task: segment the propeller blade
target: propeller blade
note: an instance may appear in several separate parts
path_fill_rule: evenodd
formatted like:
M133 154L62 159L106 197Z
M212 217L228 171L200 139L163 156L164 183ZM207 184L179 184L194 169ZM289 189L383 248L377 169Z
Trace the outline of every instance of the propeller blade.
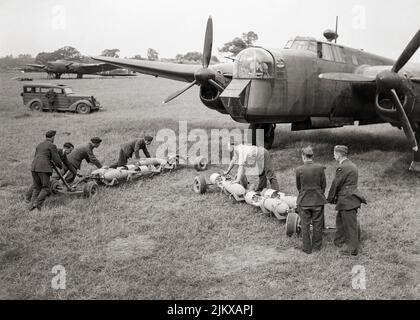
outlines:
M223 92L225 88L214 80L210 79L208 80L210 84L211 84L221 93Z
M408 139L412 147L413 151L417 152L418 151L418 147L414 132L413 133L412 127L406 114L402 104L395 90L396 89L391 89L390 91L392 95L392 99L400 115L402 126L406 136Z
M392 71L397 73L402 69L415 53L420 46L420 30L418 30L416 34L407 46L393 66Z
M358 83L375 82L375 78L373 78L362 75L350 73L328 73L324 74L320 74L319 77L321 79L336 81L343 82Z
M203 53L203 68L207 68L208 67L210 63L212 50L213 36L213 25L211 15L208 19L205 36L205 39Z
M171 101L179 96L189 89L193 87L193 86L197 84L197 82L195 79L194 81L184 88L180 90L177 91L166 98L163 102L165 104Z
M414 77L409 79L411 80L411 81L416 83L420 83L420 77Z

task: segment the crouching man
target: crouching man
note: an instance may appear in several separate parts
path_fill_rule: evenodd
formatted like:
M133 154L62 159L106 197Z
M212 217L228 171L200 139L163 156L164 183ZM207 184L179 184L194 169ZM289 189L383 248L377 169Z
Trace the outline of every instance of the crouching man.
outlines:
M94 165L98 168L102 168L102 164L96 157L93 152L94 149L99 147L102 141L99 137L95 137L90 140L92 141L77 147L70 153L68 157L68 161L72 167L76 170L80 170L82 161L85 160L85 161ZM63 175L66 175L66 181L70 183L73 182L77 175L73 173L69 167L67 170L63 171Z
M147 135L143 138L136 139L122 145L119 152L119 156L118 160L109 167L111 168L115 168L124 166L128 164L128 159L132 158L134 153L136 160L140 159L139 151L142 150L146 158L150 158L150 154L147 148L147 146L151 144L153 137Z
M246 188L248 179L246 175L254 175L258 174L259 178L259 182L256 191L262 191L265 187L266 189L269 181L271 189L279 190L278 182L274 170L269 152L265 148L251 145L241 144L236 145L232 143L228 145L232 156L232 159L228 168L223 174L228 175L235 165L238 165L238 170L236 180L235 182L240 183Z

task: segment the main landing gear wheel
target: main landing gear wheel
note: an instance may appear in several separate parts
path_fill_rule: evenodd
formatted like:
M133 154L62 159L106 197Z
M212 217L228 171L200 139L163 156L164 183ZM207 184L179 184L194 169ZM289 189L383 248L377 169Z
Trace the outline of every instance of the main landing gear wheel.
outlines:
M193 189L195 193L199 194L203 194L206 192L207 188L207 184L206 180L204 176L197 176L196 178L195 176L194 182Z
M286 235L289 237L293 236L294 234L299 235L300 233L301 228L300 225L300 219L299 215L292 211L293 212L289 212L286 219Z
M274 142L275 136L275 134L276 124L271 124L267 123L265 124L250 124L249 128L251 131L251 137L252 145L256 145L257 143L257 132L256 130L260 129L264 130L264 145L265 149L270 150L271 150Z
M91 182L93 181L89 182L84 186L83 193L85 198L90 198L95 196L98 194L99 190L98 184L95 182Z

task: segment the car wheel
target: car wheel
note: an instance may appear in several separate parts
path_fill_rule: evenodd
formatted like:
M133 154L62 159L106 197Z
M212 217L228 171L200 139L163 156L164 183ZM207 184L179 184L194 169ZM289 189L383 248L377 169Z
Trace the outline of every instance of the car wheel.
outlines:
M42 111L43 107L42 109L42 103L38 101L35 101L30 104L30 109L33 111Z
M77 109L77 113L82 114L89 114L91 110L90 106L85 103L80 103L79 105L78 103Z

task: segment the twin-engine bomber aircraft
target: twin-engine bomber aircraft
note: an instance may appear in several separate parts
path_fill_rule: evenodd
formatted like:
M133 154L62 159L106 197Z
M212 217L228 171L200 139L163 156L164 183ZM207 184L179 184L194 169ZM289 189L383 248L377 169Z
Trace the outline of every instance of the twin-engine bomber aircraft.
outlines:
M191 83L168 97L164 102L171 101L196 84L200 87L200 99L204 105L224 114L228 114L236 121L250 124L251 129L264 129L266 146L270 148L273 142L276 123L292 123L292 130L300 130L341 127L358 121L359 125L364 125L388 122L392 125L403 129L413 150L414 158L409 169L420 172L420 153L417 142L420 137L420 64L407 63L420 46L420 29L396 61L359 50L332 43L338 36L336 32L330 31L323 33L328 41L320 41L310 37L297 37L289 41L284 49L267 49L260 47L251 47L240 52L233 62L209 66L212 48L213 28L211 16L206 28L202 66L99 57L93 59L125 68L129 68L137 72Z
M58 60L54 61L51 61L44 65L32 64L26 65L31 67L41 69L48 73L49 76L53 76L57 79L60 79L62 74L77 74L77 78L82 78L84 74L95 74L99 72L103 72L111 70L117 69L118 67L105 63L88 64L86 63L74 62L63 60Z

